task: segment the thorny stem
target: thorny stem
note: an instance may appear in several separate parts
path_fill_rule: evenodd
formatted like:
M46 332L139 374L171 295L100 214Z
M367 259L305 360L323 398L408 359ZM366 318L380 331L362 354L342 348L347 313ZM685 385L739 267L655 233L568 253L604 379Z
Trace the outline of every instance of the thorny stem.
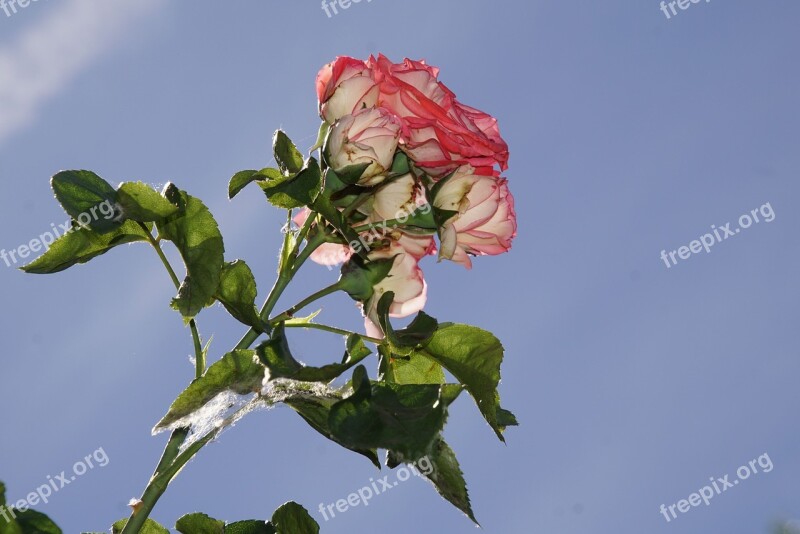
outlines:
M138 534L158 501L167 489L171 481L194 456L207 444L215 439L224 428L234 420L242 410L248 409L249 405L224 421L222 425L180 452L180 448L188 436L189 430L184 428L173 431L160 461L141 498L121 534ZM307 241L306 246L300 251L301 245L308 235L317 213L312 212L298 234L297 242L290 256L295 259L287 271L280 273L260 313L265 323L270 324L269 316L283 293L300 268L316 249L326 241L328 237L324 231L320 231ZM180 287L179 280L160 246L160 238L155 238L145 224L140 223L175 285L176 289ZM205 371L205 359L195 321L191 319L190 324L195 345L198 379ZM279 316L290 316L299 309L324 296L338 290L337 283L308 297ZM250 329L238 344L235 349L245 349L250 347L260 334L256 329ZM335 333L348 334L352 333L345 330L315 324L310 328L317 328ZM380 343L377 339L364 337L365 340Z

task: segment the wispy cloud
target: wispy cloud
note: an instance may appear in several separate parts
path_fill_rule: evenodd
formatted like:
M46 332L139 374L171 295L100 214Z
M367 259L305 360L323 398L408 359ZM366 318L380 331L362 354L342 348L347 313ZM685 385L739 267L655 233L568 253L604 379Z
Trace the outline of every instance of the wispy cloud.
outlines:
M62 0L58 2L34 4L36 9L46 11L36 22L19 33L12 42L0 49L0 144L36 119L43 105L65 88L70 82L126 38L136 27L136 21L154 10L159 0L116 0L112 2L100 2L96 0ZM23 18L34 13L21 12L13 18L2 20L3 24L24 23Z

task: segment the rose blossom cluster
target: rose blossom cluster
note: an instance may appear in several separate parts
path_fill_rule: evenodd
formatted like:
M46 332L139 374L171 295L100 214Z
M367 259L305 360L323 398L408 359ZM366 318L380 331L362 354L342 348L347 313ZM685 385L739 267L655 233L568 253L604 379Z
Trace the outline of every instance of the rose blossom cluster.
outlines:
M336 173L345 173L354 168L364 169L353 186L368 193L368 199L351 212L353 227L370 225L368 260L394 259L390 274L374 286L374 294L364 305L367 329L377 333L377 304L382 294L391 290L395 296L389 313L394 317L405 317L422 310L426 300L426 285L419 263L422 258L438 252L439 259L447 259L471 268L470 256L497 255L509 250L517 231L513 197L501 173L508 168L509 151L494 117L458 102L454 93L438 80L439 70L421 61L406 60L395 64L382 55L364 61L349 57L340 57L320 70L316 83L321 117L330 127L323 150L325 163ZM354 244L324 244L311 258L319 263L329 265L347 262L354 252ZM397 223L418 212L433 213L436 227L427 231ZM393 166L398 154L405 154L410 164L399 174ZM296 220L301 224L309 213L303 211ZM439 247L435 243L434 234L439 234ZM384 221L394 221L390 228Z

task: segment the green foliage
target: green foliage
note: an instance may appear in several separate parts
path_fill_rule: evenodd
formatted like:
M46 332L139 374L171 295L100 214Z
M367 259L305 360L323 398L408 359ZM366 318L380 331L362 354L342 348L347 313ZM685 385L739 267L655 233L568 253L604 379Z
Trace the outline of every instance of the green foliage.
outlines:
M277 534L318 534L320 529L318 524L315 522L306 509L294 502L288 502L277 509L274 514L271 521L276 530Z
M4 513L0 515L0 534L62 534L62 530L47 516L39 512L29 509L22 511L16 510L12 507L7 507L5 492L6 492L6 487L4 483L0 482L0 508Z
M204 407L211 400L219 394L228 391L244 395L260 391L261 383L264 377L264 369L254 351L248 350L236 350L227 354L219 361L210 366L203 376L195 380L176 399L163 419L156 425L155 430L165 429L172 424Z
M230 179L228 190L228 195L229 199L232 199L248 185L253 182L259 180L259 171L255 170L245 170L237 173Z
M394 330L389 319L389 314L390 308L395 296L393 292L386 292L379 301L378 306L378 313L380 324L390 345L396 349L403 348L416 347L428 341L438 328L438 321L434 318L428 315L423 312L419 312L413 321L405 329L398 331Z
M122 244L149 240L175 280L176 275L160 248L161 240L175 244L187 271L172 304L192 326L197 360L197 378L177 397L154 430L174 429L164 456L147 490L153 492L153 484L168 484L192 456L214 436L187 443L189 418L226 391L247 396L269 405L283 402L299 414L311 427L326 438L365 457L380 469L378 449L386 450L389 467L428 458L433 469L425 474L441 495L475 522L465 480L453 451L442 437L449 407L466 388L501 441L506 427L518 424L513 414L500 406L498 390L504 349L492 333L468 325L442 323L421 311L406 328L395 329L388 316L395 294L383 293L377 305L378 321L386 339L366 338L354 332L314 322L318 312L300 319L292 316L318 298L339 289L362 304L375 297L375 286L391 274L395 258L369 259L369 249L353 226L369 229L371 195L391 180L413 173L431 203L449 176L436 183L423 175L400 149L384 183L368 186L358 183L368 165L356 165L335 172L313 157L305 158L285 133L278 130L272 142L277 167L237 172L227 185L230 199L255 181L272 205L287 210L287 227L279 255L278 277L261 313L256 306L258 291L255 274L243 259L225 263L223 237L212 214L203 202L169 183L161 194L142 182L124 182L117 190L91 171L65 171L53 176L52 187L59 202L77 222L40 257L22 269L28 273L55 273L97 257ZM201 513L186 514L175 525L180 534L315 534L320 527L302 506L290 501L279 508L269 521L251 520L227 524ZM277 315L274 308L304 260L323 242L350 246L356 254L342 267L339 282ZM235 349L204 370L205 350L192 318L217 300L231 316L251 329ZM346 335L344 356L331 355L332 362L318 367L303 364L294 357L285 331L287 326L319 329ZM434 235L455 214L423 205L405 219L384 222L393 234ZM60 530L44 515L28 510L11 523L0 526L0 534L60 534ZM366 341L378 346L378 381L370 380L363 362L373 354ZM309 220L299 232L292 228L293 209L310 208ZM139 533L162 534L168 530L149 518ZM115 208L104 217L86 217L105 203ZM334 381L353 369L351 382L338 389ZM321 146L330 128L323 123L316 148ZM119 534L128 522L116 522L112 531ZM460 383L447 384L446 370ZM0 482L0 504L5 504L4 487ZM267 338L250 350L264 333Z
M310 158L296 173L282 174L275 169L265 169L259 172L257 182L266 195L270 203L279 208L292 209L311 205L320 193L322 182L322 174L316 158Z
M232 316L241 322L261 332L265 332L268 328L261 319L255 305L257 294L256 280L249 266L242 260L237 260L231 263L225 263L220 274L220 282L215 297L226 309Z
M177 521L175 528L182 534L225 534L225 523L221 521L212 518L205 514L199 513L192 513L184 516Z
M141 182L128 182L120 185L117 191L118 202L121 207L126 218L141 222L156 222L176 214L179 209L162 195L158 193L148 185Z
M353 334L347 338L345 353L341 363L330 364L320 367L306 366L295 360L290 351L282 326L275 330L272 339L260 345L257 349L261 362L269 369L270 379L285 378L307 382L329 382L335 379L373 353L366 346L361 336Z
M303 156L287 135L281 130L277 130L273 137L273 150L275 159L278 164L281 171L284 175L296 174L300 171L304 164L304 160Z
M184 516L177 521L176 528L181 534L319 534L319 526L313 519L305 508L294 502L287 502L276 510L269 522L260 520L249 520L226 524L222 521L210 517L201 513L195 513Z
M118 228L103 234L88 228L75 227L68 233L56 240L48 250L37 259L23 267L22 270L31 274L53 274L67 269L77 264L83 264L94 258L104 254L119 245L148 240L147 233L141 226L132 221L127 221Z
M106 233L119 227L121 222L111 217L107 217L98 210L103 203L109 208L113 208L117 201L117 193L110 184L91 171L79 170L61 171L51 178L51 186L57 199L64 209L74 220L89 219L87 224L91 229L100 233Z
M160 237L174 243L178 249L186 266L187 275L179 289L177 298L173 299L172 306L188 319L193 317L212 301L219 286L224 260L224 247L223 240L216 221L208 209L200 200L170 184L165 189L165 197L180 210L179 212L157 223L158 232Z
M168 529L167 529L152 519L147 519L138 534L170 534ZM112 534L120 534L127 524L128 519L123 519L118 521L112 525Z
M405 385L370 382L365 369L361 366L356 368L353 377L354 394L332 407L329 419L330 429L336 440L358 448L382 448L396 452L404 458L413 460L423 457L442 430L446 420L446 404L442 399L442 387L435 385Z
M440 327L423 347L414 352L440 364L464 384L477 403L480 410L499 438L504 441L503 432L506 426L517 423L512 413L500 408L499 394L497 390L500 380L500 371L504 350L499 340L489 332L476 327L460 324L446 323Z

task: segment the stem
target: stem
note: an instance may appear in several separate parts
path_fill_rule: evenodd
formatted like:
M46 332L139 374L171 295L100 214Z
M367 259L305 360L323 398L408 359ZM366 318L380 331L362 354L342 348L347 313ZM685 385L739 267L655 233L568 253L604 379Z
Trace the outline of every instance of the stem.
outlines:
M340 290L341 286L340 282L337 282L312 294L287 310L280 314L270 321L270 324L275 324L292 318L300 310L317 300L336 292Z
M383 343L383 340L367 336L343 329L319 323L285 323L285 327L290 328L303 328L314 329L347 336L352 335L359 335L363 340L377 344Z
M316 249L325 242L327 237L323 232L318 232L307 244L297 256L289 272L284 273L280 273L265 303L260 312L262 318L266 323L270 315L281 296L289 284L300 268ZM259 336L261 333L252 327L243 337L235 347L237 350L249 348ZM301 234L308 231L304 224ZM309 215L309 221L315 214L313 213ZM298 239L298 247L302 241Z
M196 379L200 377L204 374L206 366L205 355L203 350L197 325L194 319L190 319L189 326L192 334L195 352ZM160 238L155 238L145 224L140 222L139 224L147 235L150 243L156 252L167 271L175 286L176 290L180 289L180 282L174 270L165 255L160 245Z
M141 501L141 506L132 514L122 532L122 534L134 534L139 532L152 511L156 503L166 490L167 486L160 481L160 477L178 456L180 447L188 434L188 429L177 429L172 434L159 463L148 485L143 494Z

